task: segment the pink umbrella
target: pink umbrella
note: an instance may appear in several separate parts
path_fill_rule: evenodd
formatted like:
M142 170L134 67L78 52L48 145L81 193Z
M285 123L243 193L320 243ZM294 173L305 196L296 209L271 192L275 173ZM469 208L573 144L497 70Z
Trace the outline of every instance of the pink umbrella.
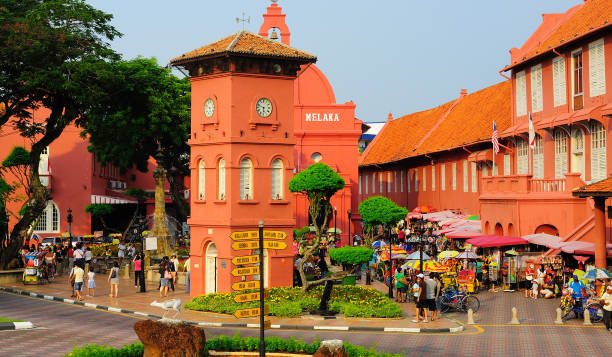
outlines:
M479 237L483 235L480 231L470 230L466 231L454 231L446 233L447 238L468 238Z

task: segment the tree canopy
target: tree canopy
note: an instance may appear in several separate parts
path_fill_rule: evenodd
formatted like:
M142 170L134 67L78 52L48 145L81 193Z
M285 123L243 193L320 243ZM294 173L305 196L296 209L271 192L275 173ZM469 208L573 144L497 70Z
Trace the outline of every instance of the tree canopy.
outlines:
M166 169L176 210L182 216L177 218L184 222L188 214L188 205L184 200L181 193L184 176L189 173L189 147L187 143L190 130L190 84L188 79L180 79L173 75L169 69L159 66L155 59L139 58L128 61L120 61L113 64L114 79L106 85L107 97L97 103L89 114L83 135L88 135L90 143L89 150L94 153L98 162L111 163L124 171L130 168L135 168L143 172L147 171L149 158L156 156L158 149L161 149L161 160L158 164Z
M334 171L326 164L320 162L309 166L303 171L295 175L289 183L289 188L291 192L300 192L309 196L314 195L330 198L331 196L344 187L345 183L344 179Z
M10 126L22 136L31 140L29 167L30 195L20 211L22 214L9 236L4 232L0 232L0 268L5 268L15 256L32 225L45 208L51 193L40 182L38 171L41 152L59 137L68 125L83 125L93 104L106 96L103 87L113 76L111 63L120 58L107 44L121 34L110 23L112 16L94 8L82 0L4 0L0 8L0 94L0 129Z
M406 217L407 212L406 208L401 207L397 205L390 199L380 196L373 196L361 202L358 209L362 220L366 223L373 226L381 225L387 227L395 225Z
M361 264L370 261L372 258L373 250L368 247L357 246L353 247L349 246L344 247L331 249L329 253L331 259L341 264L346 264L350 265Z

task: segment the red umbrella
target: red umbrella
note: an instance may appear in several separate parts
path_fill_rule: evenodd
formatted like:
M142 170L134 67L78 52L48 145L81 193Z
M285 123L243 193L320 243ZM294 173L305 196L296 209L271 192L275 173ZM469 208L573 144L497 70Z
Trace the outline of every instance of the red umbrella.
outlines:
M483 236L472 238L467 240L466 243L471 244L474 246L482 248L493 247L509 246L514 245L521 245L528 244L528 241L522 238L518 237L513 237L490 235L483 235Z

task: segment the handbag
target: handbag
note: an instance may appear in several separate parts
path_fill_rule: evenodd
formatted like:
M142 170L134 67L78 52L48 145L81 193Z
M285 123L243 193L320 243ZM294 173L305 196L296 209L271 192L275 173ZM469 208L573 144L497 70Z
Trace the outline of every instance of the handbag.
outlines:
M172 279L172 276L168 270L166 270L164 274L164 278L167 279Z
M409 285L409 283L405 277L403 277L399 279L399 283L403 284L404 285Z

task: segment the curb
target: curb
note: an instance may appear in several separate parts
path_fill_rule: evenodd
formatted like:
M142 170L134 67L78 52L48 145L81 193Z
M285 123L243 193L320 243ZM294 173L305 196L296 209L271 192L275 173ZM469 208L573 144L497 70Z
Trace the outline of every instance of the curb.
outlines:
M19 330L30 329L34 328L34 326L31 322L27 321L23 322L16 322L4 323L0 323L0 330Z
M269 328L280 330L298 330L321 331L332 331L387 332L412 333L457 333L464 330L464 326L460 326L451 328L407 328L389 327L347 326L324 326L284 325L272 324ZM96 304L48 295L7 287L0 286L0 291L4 291L21 295L47 300L62 302L112 312L116 312L155 319L162 319L162 316L141 312ZM260 324L246 323L230 323L208 322L200 322L185 320L180 320L187 324L205 327L224 328L259 328ZM23 323L9 323L12 324L25 324ZM2 330L2 324L0 324L0 330Z

